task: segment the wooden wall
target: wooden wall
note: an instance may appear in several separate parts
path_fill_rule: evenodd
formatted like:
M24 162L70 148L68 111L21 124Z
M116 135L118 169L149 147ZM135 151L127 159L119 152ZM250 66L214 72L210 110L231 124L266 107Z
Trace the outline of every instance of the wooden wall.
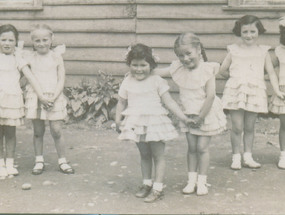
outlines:
M67 51L64 55L65 64L67 73L67 85L73 85L79 82L83 77L93 79L99 70L121 77L129 70L124 61L126 49L131 43L141 42L153 47L161 60L159 66L166 66L176 58L173 51L173 42L181 32L192 31L198 34L206 49L209 61L221 62L226 54L226 45L230 44L237 40L231 32L236 19L246 14L253 14L259 16L267 31L265 35L260 36L260 44L270 44L274 48L278 43L278 18L285 15L285 13L277 10L273 11L233 11L223 10L223 6L227 5L227 0L43 0L43 11L0 11L0 24L10 23L16 26L20 31L20 39L24 40L27 48L31 47L29 32L33 24L40 23L46 23L54 29L55 35L55 45L65 43L67 47ZM221 94L226 81L217 78L217 93ZM171 82L173 92L177 90Z

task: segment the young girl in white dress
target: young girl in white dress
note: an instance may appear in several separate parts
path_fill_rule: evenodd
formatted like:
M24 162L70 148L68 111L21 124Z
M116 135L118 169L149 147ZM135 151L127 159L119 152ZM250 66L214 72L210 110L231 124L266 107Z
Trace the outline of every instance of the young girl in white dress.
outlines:
M20 87L20 72L22 72L34 88L39 96L39 99L46 103L48 102L44 97L42 92L38 85L27 64L21 57L20 50L16 51L17 47L19 33L13 25L8 24L0 26L0 177L4 178L9 175L18 175L18 171L14 166L14 160L16 144L16 126L23 125L24 110L23 93ZM5 138L5 144L3 143Z
M66 104L66 100L62 92L64 87L65 75L64 63L61 55L65 50L56 49L52 50L51 47L53 39L53 33L50 27L46 25L36 25L31 32L31 39L34 47L34 51L25 55L25 58L29 63L32 72L36 78L44 94L48 100L48 104L43 104L38 98L38 96L31 86L27 86L27 92L25 105L26 111L26 118L32 119L34 131L34 135L33 139L36 158L35 159L35 165L32 171L32 174L37 175L42 173L44 169L43 146L43 138L45 131L45 120L49 121L51 134L54 140L58 158L59 170L65 174L73 174L74 170L67 162L65 155L65 149L61 131L63 120L67 115Z
M192 33L186 33L180 35L176 40L174 46L174 51L179 60L173 61L169 68L158 69L154 72L163 76L171 76L174 82L178 85L180 93L180 98L185 114L194 121L188 125L181 123L181 131L186 133L188 145L187 161L188 167L188 184L183 190L183 194L190 194L197 191L197 195L205 195L208 193L207 182L207 173L209 165L210 156L209 155L209 144L212 136L221 133L226 127L226 118L223 112L220 99L216 96L215 81L215 75L219 69L218 63L210 63L206 62L206 56L198 36Z
M254 132L255 124L258 113L268 113L266 86L264 76L264 70L266 70L269 75L270 81L277 96L283 98L284 94L279 90L277 77L274 71L271 59L268 51L270 47L263 45L258 45L257 40L259 35L264 33L265 29L260 21L256 16L246 15L236 21L233 31L236 36L240 37L240 42L228 46L228 54L224 60L220 68L220 74L228 78L228 71L229 73L229 78L225 86L222 100L224 108L225 109L229 110L232 124L231 137L232 151L232 161L231 168L235 170L241 169L241 154L240 145L242 141L242 133L243 135L243 143L244 147L243 162L244 166L251 168L259 168L261 164L253 160L252 151L254 140Z
M152 74L152 71L157 65L152 54L152 48L142 44L137 44L132 46L127 55L127 64L130 68L130 72L124 80L120 87L119 94L119 99L116 114L116 120L117 130L122 133L118 136L120 140L131 140L135 142L140 152L141 160L141 168L143 179L143 185L140 190L136 193L136 197L143 198L145 202L153 202L162 197L163 181L165 170L165 162L164 153L165 145L164 141L172 140L178 135L171 121L167 116L168 112L162 105L162 102L179 118L186 123L190 121L187 118L176 103L171 97L168 91L169 87L166 81L159 76ZM153 162L155 167L154 184L152 181L152 170Z
M276 94L274 94L271 99L270 103L269 104L269 111L275 114L279 115L280 123L279 136L280 152L281 150L279 161L277 165L280 169L285 169L285 101L284 99L280 99ZM282 17L279 22L280 36L280 45L275 48L275 54L278 60L279 68L279 88L281 92L285 92L285 17Z

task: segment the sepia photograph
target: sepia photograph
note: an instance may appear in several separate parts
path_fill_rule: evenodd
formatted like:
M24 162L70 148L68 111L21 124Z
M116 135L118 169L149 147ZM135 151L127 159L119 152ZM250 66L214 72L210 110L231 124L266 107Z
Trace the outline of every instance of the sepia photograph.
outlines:
M285 214L285 180L285 0L0 0L0 214L193 214Z

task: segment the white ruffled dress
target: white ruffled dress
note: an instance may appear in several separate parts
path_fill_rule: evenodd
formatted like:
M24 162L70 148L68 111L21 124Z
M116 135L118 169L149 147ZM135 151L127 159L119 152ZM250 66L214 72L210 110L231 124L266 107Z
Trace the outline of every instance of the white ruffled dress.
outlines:
M229 69L230 73L230 77L225 86L222 99L224 109L235 110L241 109L252 112L261 113L268 113L266 86L264 78L264 73L265 59L269 49L270 49L270 46L266 46L260 45L255 49L249 51L242 48L237 44L233 44L228 46L228 51L232 57L232 61L231 65Z
M168 111L162 106L161 99L162 95L170 89L166 81L159 76L155 75L151 75L142 81L138 81L130 75L128 75L121 84L119 92L119 96L127 100L127 108L121 113L124 117L121 126L121 133L119 136L119 140L131 140L136 142L165 141L174 139L178 134L168 116L167 117Z
M281 91L283 87L283 91L284 93L285 83L285 46L283 45L281 45L277 47L276 46L275 53L279 61L280 72L279 73L279 87L281 87L280 89ZM269 107L269 111L276 114L285 114L285 101L284 99L280 99L275 93L271 98L270 100Z
M14 55L10 55L0 54L0 125L14 126L18 126L24 123L23 116L24 118L24 110L23 93L20 87L20 72L23 67L28 64L24 60L19 58Z
M184 113L189 116L198 116L206 99L206 91L205 87L208 80L215 76L215 72L214 68L219 64L215 63L200 62L199 66L195 69L190 71L190 70L184 67L182 63L178 60L171 63L170 72L173 80L179 87L180 94L180 98L183 108ZM221 100L216 96L214 100L213 104L210 110L206 116L200 128L192 128L186 125L182 122L180 122L181 132L189 132L192 134L202 136L210 136L215 135L220 133L226 129L226 117L223 112Z
M25 55L26 59L31 67L32 72L38 81L43 92L47 97L53 97L58 81L58 69L57 71L59 65L63 66L63 60L61 55L63 51L60 49L55 49L54 51L50 50L48 54L44 55L40 55L35 51ZM39 100L37 95L31 85L26 86L27 91L25 105L26 114L26 118L30 119L53 120L63 120L67 115L67 111L66 107L67 103L65 96L61 93L54 103L53 109L46 110Z

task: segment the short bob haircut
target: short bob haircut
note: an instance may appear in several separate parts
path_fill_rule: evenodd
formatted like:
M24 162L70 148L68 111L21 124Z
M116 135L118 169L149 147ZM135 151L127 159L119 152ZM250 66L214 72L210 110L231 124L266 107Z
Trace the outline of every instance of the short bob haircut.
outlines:
M1 25L0 28L0 35L7 32L12 32L14 34L16 41L16 47L18 43L18 39L19 35L18 30L15 28L16 27L10 24L4 24L6 25Z
M235 25L233 29L233 33L237 36L240 37L241 35L241 27L244 25L251 24L255 23L256 27L257 27L258 31L259 34L263 34L266 30L262 24L258 17L251 15L245 15L235 22Z
M153 56L153 53L151 48L143 44L139 43L138 44L132 45L130 51L127 53L126 62L127 65L130 66L132 60L137 59L141 60L142 59L149 63L150 64L150 68L153 69L157 67L157 62L156 64L155 60Z

